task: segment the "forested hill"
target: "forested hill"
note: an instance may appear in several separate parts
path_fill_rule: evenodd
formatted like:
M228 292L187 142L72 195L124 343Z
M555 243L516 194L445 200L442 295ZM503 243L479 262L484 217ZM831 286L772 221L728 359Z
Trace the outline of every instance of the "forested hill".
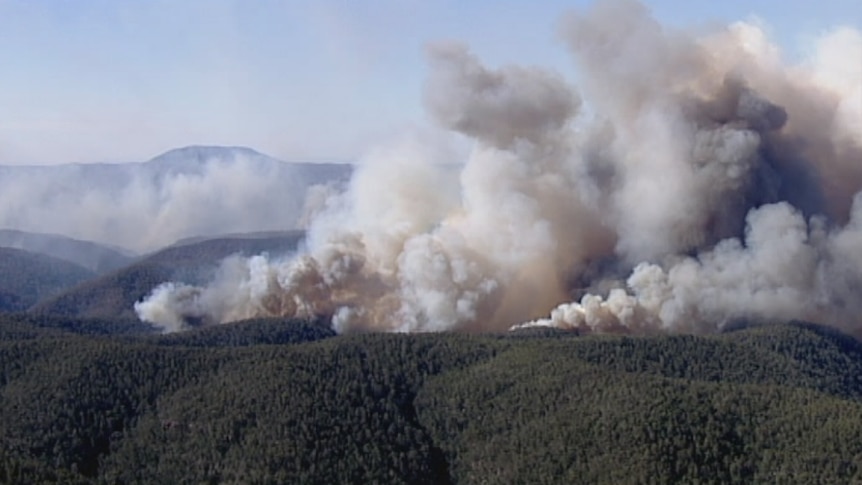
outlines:
M715 336L587 337L568 333L485 335L432 334L412 335L374 334L338 336L315 322L258 320L164 336L140 334L119 326L122 336L106 336L111 322L76 320L73 325L33 316L3 316L0 331L0 483L666 483L850 483L862 480L862 346L852 338L813 325L793 324L756 327Z
M119 249L89 241L78 240L59 235L35 233L9 229L0 229L0 246L24 250L67 261L83 267L95 273L104 273L129 264L133 258Z
M0 311L18 311L25 310L41 299L51 297L79 283L95 276L93 272L79 265L60 259L14 248L0 247Z
M232 255L249 256L264 253L279 255L294 251L304 236L303 231L285 231L256 235L238 235L185 241L181 244L173 245L146 256L132 264L104 275L86 281L50 298L40 301L29 310L34 313L69 317L110 318L118 317L126 319L136 318L133 308L134 303L142 299L161 283L178 280L187 283L200 283L211 278L219 264L225 258Z

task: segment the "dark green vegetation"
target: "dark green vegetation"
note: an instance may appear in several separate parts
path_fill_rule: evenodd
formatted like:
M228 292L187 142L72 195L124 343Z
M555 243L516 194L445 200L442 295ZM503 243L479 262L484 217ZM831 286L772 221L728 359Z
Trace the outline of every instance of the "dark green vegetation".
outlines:
M0 325L0 483L780 483L850 483L862 480L862 346L854 339L813 325L793 324L749 328L717 336L581 337L562 332L477 336L448 334L335 336L317 323L259 320L165 336L135 335L136 329L119 323L111 337L111 322L5 316Z
M197 240L168 247L150 255L130 265L100 277L89 280L55 297L43 300L32 308L34 313L91 318L134 318L133 304L148 295L153 288L167 281L180 281L192 284L208 280L215 272L221 260L234 254L249 256L267 252L274 255L294 250L304 235L300 230L268 234L263 234L259 237L238 236Z
M23 311L42 299L55 295L72 286L95 276L93 272L80 266L67 261L39 254L12 248L0 247L0 311Z

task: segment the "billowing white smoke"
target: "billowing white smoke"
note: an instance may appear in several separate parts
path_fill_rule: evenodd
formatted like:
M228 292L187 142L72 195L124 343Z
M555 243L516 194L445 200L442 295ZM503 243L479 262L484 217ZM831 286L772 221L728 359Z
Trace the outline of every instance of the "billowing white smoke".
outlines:
M825 36L813 60L802 65L786 66L757 25L737 24L702 38L663 28L636 1L602 1L588 11L569 14L562 24L563 36L579 68L583 99L560 75L535 67L486 68L463 45L445 44L428 49L432 71L426 94L427 108L440 125L473 140L474 147L465 165L457 170L434 158L435 149L410 142L371 154L358 169L346 193L327 199L327 207L314 218L305 250L286 260L232 260L210 286L198 288L164 285L136 307L141 319L176 330L191 321L216 323L263 315L330 316L337 330L365 329L398 331L495 330L518 324L570 326L598 331L711 330L735 319L806 319L851 327L860 322L856 306L862 282L862 202L853 203L862 183L862 73L841 60L862 58L862 35L847 28Z
M727 239L693 257L674 257L666 259L664 264L640 263L625 282L625 288L612 289L606 298L590 294L584 296L579 303L564 303L552 311L550 317L523 324L517 327L544 326L574 327L595 331L661 330L692 331L714 330L729 321L740 319L803 319L840 322L862 309L854 300L846 301L841 292L854 288L842 280L845 269L834 265L834 260L862 261L862 246L847 243L861 241L862 197L847 229L831 234L825 233L821 221L815 219L809 228L802 216L787 203L765 205L749 212L745 240ZM861 275L855 267L850 274Z

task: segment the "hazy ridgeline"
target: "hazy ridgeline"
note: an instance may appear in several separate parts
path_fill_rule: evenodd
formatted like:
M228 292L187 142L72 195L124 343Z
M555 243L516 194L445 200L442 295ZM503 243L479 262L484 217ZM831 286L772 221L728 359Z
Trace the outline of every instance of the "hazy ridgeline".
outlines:
M342 164L320 164L286 163L246 148L222 147L188 147L170 151L145 163L97 164L74 164L54 166L0 166L0 227L39 233L49 233L119 246L137 252L153 251L184 238L245 232L294 229L300 224L310 187L342 183L349 177L350 167Z

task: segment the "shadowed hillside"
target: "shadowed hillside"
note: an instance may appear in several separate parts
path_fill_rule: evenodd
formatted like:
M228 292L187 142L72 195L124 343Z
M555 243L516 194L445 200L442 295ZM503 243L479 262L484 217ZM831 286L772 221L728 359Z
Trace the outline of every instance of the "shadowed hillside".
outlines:
M42 299L55 295L72 286L95 276L93 272L83 267L67 261L18 249L0 247L0 311L23 311Z
M235 254L249 256L262 253L281 254L295 250L303 236L301 230L288 232L270 233L257 237L232 237L209 239L172 246L156 252L126 267L76 286L61 294L37 305L32 309L34 313L96 318L136 318L133 309L134 303L142 299L154 288L164 282L177 280L192 283L203 281L212 275L221 260Z
M74 239L58 235L34 233L8 229L1 229L0 234L0 246L26 250L32 252L46 255L71 262L97 273L104 273L129 264L134 259L129 252L93 242Z

